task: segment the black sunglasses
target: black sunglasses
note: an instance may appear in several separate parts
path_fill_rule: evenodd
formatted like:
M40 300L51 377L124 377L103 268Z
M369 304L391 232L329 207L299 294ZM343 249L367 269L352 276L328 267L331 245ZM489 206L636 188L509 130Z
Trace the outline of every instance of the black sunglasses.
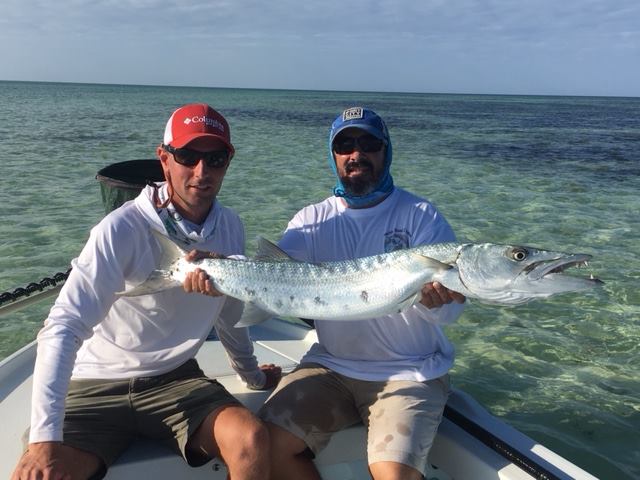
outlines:
M199 162L202 159L209 168L222 168L228 163L229 157L229 153L227 149L203 152L182 148L175 148L169 145L162 144L162 148L173 155L176 162L184 166L192 168L196 166Z
M358 137L344 136L338 136L333 142L332 148L335 153L344 155L353 153L356 147L363 153L372 153L380 151L384 145L384 141L370 134L366 134Z

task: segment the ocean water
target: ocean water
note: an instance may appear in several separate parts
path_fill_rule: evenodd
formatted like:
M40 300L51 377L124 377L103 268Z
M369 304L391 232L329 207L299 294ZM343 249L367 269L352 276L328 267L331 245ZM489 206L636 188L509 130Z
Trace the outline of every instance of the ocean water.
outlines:
M495 414L601 479L640 479L640 193L640 98L497 96L253 90L7 82L0 82L0 206L0 294L64 270L86 241L89 230L104 214L95 173L109 164L130 159L152 158L170 112L182 103L209 102L228 118L237 152L224 183L221 200L239 213L246 223L249 254L258 233L276 241L292 215L303 206L329 196L333 182L327 161L328 125L343 108L354 105L368 105L386 118L394 146L393 176L396 184L432 200L450 221L461 241L515 243L594 255L588 270L606 282L603 288L588 294L566 295L509 309L470 302L462 318L446 331L456 346L457 358L452 375L454 385L468 392ZM0 318L0 359L33 339L52 302L46 302Z

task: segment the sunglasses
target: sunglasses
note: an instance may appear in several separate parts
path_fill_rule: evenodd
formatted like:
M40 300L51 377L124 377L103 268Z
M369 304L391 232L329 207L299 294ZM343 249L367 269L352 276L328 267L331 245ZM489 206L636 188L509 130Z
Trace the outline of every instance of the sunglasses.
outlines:
M366 134L358 137L342 136L337 137L333 142L332 148L335 153L343 155L353 153L357 147L362 153L372 153L380 151L384 145L384 141L370 134Z
M176 162L184 166L191 168L195 167L199 162L202 159L207 166L211 168L221 168L227 165L229 158L229 153L227 149L205 152L201 152L184 148L175 148L169 145L162 144L162 148L166 151L172 154Z

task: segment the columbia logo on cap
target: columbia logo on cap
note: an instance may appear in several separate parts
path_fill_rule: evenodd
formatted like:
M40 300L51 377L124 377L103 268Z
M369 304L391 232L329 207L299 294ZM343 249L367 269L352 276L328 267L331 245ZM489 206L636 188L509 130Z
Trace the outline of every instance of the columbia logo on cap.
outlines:
M194 116L185 118L184 123L186 125L193 123L203 123L208 126L212 127L222 132L226 131L224 125L219 121L217 119L204 116Z
M353 107L348 109L343 112L343 121L345 121L357 119L362 119L364 115L364 112L362 107Z
M166 125L164 135L164 144L169 145L175 148L183 148L196 139L204 139L200 141L210 144L215 140L222 141L228 149L231 157L235 151L230 140L230 130L225 118L222 115L207 104L198 103L196 104L189 104L179 108L173 112Z

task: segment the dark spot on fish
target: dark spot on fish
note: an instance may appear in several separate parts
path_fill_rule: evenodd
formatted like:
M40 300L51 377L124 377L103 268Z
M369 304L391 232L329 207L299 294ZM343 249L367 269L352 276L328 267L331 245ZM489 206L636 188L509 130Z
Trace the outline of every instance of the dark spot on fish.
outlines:
M320 305L324 306L328 304L324 301L318 296L314 298L314 302L316 305Z
M295 298L296 297L292 295L289 297L290 301L291 301L293 302Z
M250 296L255 296L256 292L254 291L256 290L250 289L247 287L245 287L245 292Z
M268 290L268 288L267 287L263 287L263 292L267 292Z
M363 290L360 295L361 300L365 303L368 303L369 298L368 297L368 292L365 290Z
M275 305L277 308L281 308L283 306L283 302L279 299L277 301L276 299Z

